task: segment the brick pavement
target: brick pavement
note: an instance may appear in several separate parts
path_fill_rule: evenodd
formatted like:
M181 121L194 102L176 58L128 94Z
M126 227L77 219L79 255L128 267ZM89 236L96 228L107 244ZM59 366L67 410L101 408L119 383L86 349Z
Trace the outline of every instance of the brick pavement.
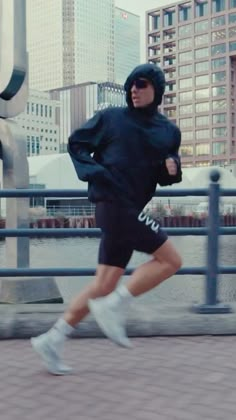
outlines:
M117 347L105 339L73 339L68 342L65 357L76 370L73 375L64 377L55 377L46 373L38 357L32 350L28 340L0 340L1 368L0 397L0 420L69 420L75 418L79 420L190 420L236 420L236 336L189 336L187 337L171 337L137 338L133 339L134 347L131 351Z

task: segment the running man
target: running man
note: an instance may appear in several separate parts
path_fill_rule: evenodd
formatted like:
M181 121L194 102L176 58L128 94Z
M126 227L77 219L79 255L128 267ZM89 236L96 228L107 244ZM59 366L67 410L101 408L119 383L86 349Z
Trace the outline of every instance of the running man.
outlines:
M102 233L99 249L98 264L95 278L71 303L65 313L48 332L31 339L32 346L42 358L49 372L56 375L62 375L70 372L70 368L63 364L62 355L65 341L72 333L77 324L91 311L103 333L117 344L126 347L132 347L126 332L124 313L129 304L138 296L149 291L174 274L182 265L181 258L159 223L142 210L154 195L157 184L164 186L179 182L182 178L181 165L178 153L181 141L180 129L157 110L161 103L165 88L165 79L163 71L153 64L144 64L135 68L126 80L125 87L127 107L121 108L109 108L99 112L84 125L69 137L68 150L79 178L88 183L88 199L96 204L96 222ZM137 268L129 278L126 285L117 285L125 270L134 250L149 254L151 259Z

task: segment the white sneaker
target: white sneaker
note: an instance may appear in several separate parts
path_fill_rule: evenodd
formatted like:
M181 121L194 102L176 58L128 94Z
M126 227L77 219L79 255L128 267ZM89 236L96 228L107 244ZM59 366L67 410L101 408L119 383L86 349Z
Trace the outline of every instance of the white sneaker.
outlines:
M106 298L98 298L96 299L89 299L88 306L97 323L105 335L117 344L123 347L131 348L132 346L130 341L126 334L124 318L123 318L121 313L116 309L112 308L112 306L107 304Z
M64 364L61 360L59 355L54 347L55 346L50 345L49 340L45 333L41 335L37 337L31 338L31 344L34 350L40 355L44 362L49 373L50 373L54 375L66 375L71 373L72 369L68 366Z

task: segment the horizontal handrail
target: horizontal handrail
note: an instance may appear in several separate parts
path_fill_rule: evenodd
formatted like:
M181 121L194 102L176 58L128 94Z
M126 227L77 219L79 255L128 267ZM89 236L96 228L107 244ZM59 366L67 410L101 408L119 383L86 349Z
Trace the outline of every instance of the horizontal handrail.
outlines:
M39 197L78 197L76 198L87 197L87 190L75 189L13 189L2 189L0 192L0 197ZM189 189L160 189L155 192L154 196L162 197L177 196L208 196L209 192L209 188ZM222 196L236 196L236 189L225 189L221 188L220 192Z
M34 237L36 236L41 237L45 236L58 237L68 236L75 237L101 237L101 230L98 228L28 228L26 229L0 229L0 237ZM207 235L208 229L204 227L200 227L186 228L183 227L173 228L168 227L168 228L163 227L163 230L167 232L171 236L202 236ZM236 234L236 227L223 227L219 228L219 234L224 235L232 235Z
M81 276L92 276L96 274L96 268L74 268L60 267L62 268L55 267L50 268L0 268L0 277L13 277L17 276L21 277L28 276ZM175 275L205 275L207 272L207 267L184 267L179 270ZM218 274L236 274L236 266L224 266L218 268ZM125 275L130 275L136 268L130 268L125 271Z
M9 189L0 190L0 197L84 197L88 198L88 194L87 190L83 190L79 189L78 190L72 189L46 189L48 190L40 189L32 189L21 188L13 190ZM208 196L209 192L209 188L188 188L184 189L168 189L164 190L160 189L154 193L154 197L167 197L171 196L174 197L197 196ZM228 197L236 196L236 188L222 188L219 193L224 196L230 196Z
M87 190L75 189L46 189L48 190L42 189L13 189L15 190L7 189L2 189L0 192L0 197L34 197L38 196L51 197L87 197ZM159 196L165 197L170 196L208 196L209 190L208 188L203 188L201 189L192 189L160 190L156 191L154 195ZM236 196L236 189L235 194Z

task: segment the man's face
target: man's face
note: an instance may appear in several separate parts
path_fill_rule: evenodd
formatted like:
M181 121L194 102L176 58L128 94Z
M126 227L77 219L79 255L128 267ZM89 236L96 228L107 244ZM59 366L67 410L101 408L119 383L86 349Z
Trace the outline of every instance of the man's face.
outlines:
M155 93L154 88L151 82L148 80L144 78L137 78L133 83L132 87L131 88L131 97L133 104L134 108L140 108L145 107L149 105L154 101Z

